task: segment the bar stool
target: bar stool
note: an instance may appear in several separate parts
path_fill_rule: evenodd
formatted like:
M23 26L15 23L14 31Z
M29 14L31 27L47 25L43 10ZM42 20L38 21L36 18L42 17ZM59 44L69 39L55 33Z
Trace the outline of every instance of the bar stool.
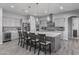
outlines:
M31 50L32 45L34 48L34 55L36 52L37 43L40 41L37 39L36 40L36 36L35 33L30 33L31 40L30 49L28 50L32 51Z
M23 34L21 29L18 30L19 38L18 45L21 44L19 45L23 47L23 43L24 39Z
M49 52L51 55L51 42L46 40L46 35L44 34L38 34L39 38L39 47L38 56L40 52L41 49L42 51L41 46L43 46L43 50L44 50L46 56L46 47L49 46Z
M29 32L28 34L25 30L25 32L23 32L24 37L24 41L23 46L23 48L25 44L26 45L26 49L28 49L28 45L30 44L30 40L31 40L29 36Z

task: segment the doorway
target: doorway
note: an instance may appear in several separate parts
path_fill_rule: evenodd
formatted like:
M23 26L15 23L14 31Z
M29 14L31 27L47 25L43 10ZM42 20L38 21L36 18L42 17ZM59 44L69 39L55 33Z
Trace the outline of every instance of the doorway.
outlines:
M78 21L79 19L77 16L72 16L68 18L68 39L75 38L79 37L78 36L78 31L79 25L78 27L79 23Z

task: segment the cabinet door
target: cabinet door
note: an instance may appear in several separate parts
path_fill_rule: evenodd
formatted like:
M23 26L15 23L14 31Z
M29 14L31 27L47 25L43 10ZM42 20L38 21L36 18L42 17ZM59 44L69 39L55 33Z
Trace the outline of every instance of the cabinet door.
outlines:
M11 39L14 40L19 38L18 32L16 31L11 31Z
M64 27L65 23L65 19L63 18L58 18L56 19L55 20L55 27Z
M79 18L73 18L72 23L72 32L74 37L75 37L79 36Z
M73 30L78 30L78 22L79 18L73 18L72 22L72 26Z

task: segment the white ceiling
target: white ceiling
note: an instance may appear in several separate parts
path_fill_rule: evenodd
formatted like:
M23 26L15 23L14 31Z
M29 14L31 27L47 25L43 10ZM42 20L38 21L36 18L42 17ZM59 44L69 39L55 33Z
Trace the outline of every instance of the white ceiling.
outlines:
M24 15L40 15L38 16L42 15L40 16L45 15L52 13L55 14L59 13L73 10L78 9L79 9L79 3L40 3L37 5L34 3L0 3L0 8L4 8L2 9L6 12L10 12L19 14ZM9 7L12 5L16 7L13 8ZM24 12L24 10L28 10L28 12ZM63 7L63 10L60 9L60 7ZM31 6L31 8L28 8L28 6ZM46 14L45 12L46 10Z

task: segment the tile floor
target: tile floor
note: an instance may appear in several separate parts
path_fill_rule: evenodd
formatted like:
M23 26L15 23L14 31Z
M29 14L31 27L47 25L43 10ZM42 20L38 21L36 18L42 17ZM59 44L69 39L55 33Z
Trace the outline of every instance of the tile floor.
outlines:
M15 40L13 41L7 42L1 45L0 46L0 55L34 55L33 51L32 49L31 53L28 49L27 51L26 49L19 46L18 47L17 40ZM69 39L71 40L61 40L61 47L55 54L53 51L51 55L79 55L79 40L73 39ZM40 55L44 55L44 52L40 52ZM37 55L37 51L36 54L35 55Z

